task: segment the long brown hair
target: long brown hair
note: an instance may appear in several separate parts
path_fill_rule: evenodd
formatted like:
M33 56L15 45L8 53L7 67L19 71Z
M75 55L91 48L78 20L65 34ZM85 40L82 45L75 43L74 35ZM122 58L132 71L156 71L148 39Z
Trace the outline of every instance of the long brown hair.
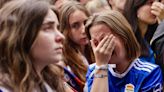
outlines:
M64 92L64 88L62 87L62 83L60 79L57 75L55 71L48 66L44 68L42 72L43 76L43 80L38 76L34 68L33 63L31 59L30 52L31 47L37 36L42 25L44 19L47 14L49 9L50 9L50 5L47 3L42 1L30 0L13 0L5 5L0 11L0 74L0 85L5 87L13 92L31 92L35 90L37 91L46 92L46 90L43 81L44 79L51 87L51 88L59 92ZM49 81L50 76L55 79Z
M150 30L146 32L145 36L148 36L144 38L143 38L141 34L141 28L140 30L138 20L137 13L138 9L144 5L145 5L148 0L126 0L125 6L123 12L123 13L125 17L128 21L132 27L133 31L134 32L138 42L139 42L139 43L141 47L141 56L150 56L149 49L149 44L146 40L150 41L148 40L151 39L152 36L156 29L157 24L156 26L156 24L152 25L149 25L148 29L146 30Z
M85 76L87 71L87 67L83 62L83 61L79 55L78 54L79 48L80 46L76 44L76 43L72 41L70 36L71 32L70 33L71 28L69 23L69 19L70 15L71 14L77 10L83 11L86 15L87 16L89 17L89 14L85 7L79 3L75 1L68 1L64 3L63 4L61 8L59 13L60 17L60 28L61 32L65 35L66 39L64 46L65 50L64 48L64 52L65 58L66 58L65 63L70 66L72 71L74 72L76 76L82 80L84 83L85 81ZM93 57L93 53L90 45L88 44L89 45L85 46L85 56L91 65L91 62L92 64L94 58Z

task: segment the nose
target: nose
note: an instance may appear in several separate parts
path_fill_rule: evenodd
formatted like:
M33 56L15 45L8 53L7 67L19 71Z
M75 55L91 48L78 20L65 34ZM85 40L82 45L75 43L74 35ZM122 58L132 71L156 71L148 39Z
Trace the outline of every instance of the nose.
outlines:
M63 42L65 40L65 36L59 31L57 31L57 36L56 34L55 41L58 42Z
M82 24L82 28L81 29L83 34L85 34L85 24Z

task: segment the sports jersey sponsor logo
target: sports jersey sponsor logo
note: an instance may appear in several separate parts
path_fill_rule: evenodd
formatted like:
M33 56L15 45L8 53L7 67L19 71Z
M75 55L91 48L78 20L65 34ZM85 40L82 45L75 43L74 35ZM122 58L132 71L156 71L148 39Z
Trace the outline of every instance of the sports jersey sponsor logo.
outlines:
M135 88L133 84L126 84L125 87L125 92L134 92L134 88Z

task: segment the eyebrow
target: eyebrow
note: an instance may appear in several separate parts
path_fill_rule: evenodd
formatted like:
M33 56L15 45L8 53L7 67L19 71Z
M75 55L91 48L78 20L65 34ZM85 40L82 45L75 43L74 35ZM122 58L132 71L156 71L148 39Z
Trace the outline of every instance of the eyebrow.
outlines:
M46 21L48 22L43 22L43 25L51 25L56 23L53 21Z
M83 21L81 20L72 21L70 24L78 23L79 22L83 22L87 20L88 18L84 19Z

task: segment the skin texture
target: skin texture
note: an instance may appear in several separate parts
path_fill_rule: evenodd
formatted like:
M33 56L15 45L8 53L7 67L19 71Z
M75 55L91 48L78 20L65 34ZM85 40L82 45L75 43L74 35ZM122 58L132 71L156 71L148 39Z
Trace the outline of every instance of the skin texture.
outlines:
M113 34L111 28L104 24L98 24L96 25L95 25L90 28L90 32L92 40L91 43L92 41L92 46L94 50L96 57L95 55L98 65L108 64L108 63L112 64L116 64L122 69L121 71L125 69L122 67L128 66L130 62L121 62L120 60L128 61L126 59L126 53L125 48L121 40L117 35ZM103 53L105 54L102 54Z
M61 60L62 60L63 56L63 52L62 52L63 47L62 43L64 39L64 36L59 32L58 28L59 24L56 14L51 10L49 10L47 16L45 18L39 33L33 45L32 44L31 53L32 58L33 56L34 62L34 63L38 71L41 71L42 68L47 65L52 63L56 63Z
M151 7L152 11L151 9L151 13L155 15L155 17L156 15L159 23L164 19L164 0L160 2L154 2Z
M137 16L140 22L141 21L144 23L148 24L152 24L156 23L156 16L155 15L151 13L151 8L153 1L153 0L149 1L147 1L146 4L140 7L137 12Z
M71 27L71 39L77 44L81 46L83 46L87 44L88 44L89 40L87 38L85 31L85 22L87 19L88 18L85 14L85 13L79 10L77 10L71 14L69 18L69 23Z
M123 11L126 0L108 0L109 4L111 5L113 10L117 10L121 12Z

